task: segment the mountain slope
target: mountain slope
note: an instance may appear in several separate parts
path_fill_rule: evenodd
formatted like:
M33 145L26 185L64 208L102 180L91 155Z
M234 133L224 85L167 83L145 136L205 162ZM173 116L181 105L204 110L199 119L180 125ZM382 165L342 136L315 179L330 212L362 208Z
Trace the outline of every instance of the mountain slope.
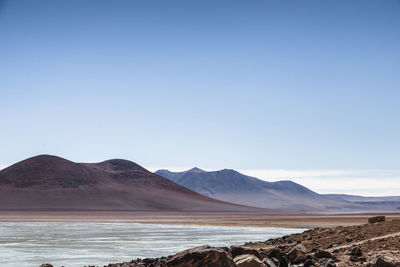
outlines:
M20 162L0 171L0 210L123 210L146 211L252 211L256 209L220 201L201 195L150 172L135 163L125 160L111 160L98 163L77 163L54 156L41 155Z
M182 172L171 172L167 170L160 170L155 173L167 178L174 182L201 194L225 201L259 207L277 209L295 212L344 212L365 211L366 207L362 204L350 202L342 199L334 199L316 193L305 187L291 181L268 182L252 177L244 175L236 171L227 169L209 172L195 168L190 170Z

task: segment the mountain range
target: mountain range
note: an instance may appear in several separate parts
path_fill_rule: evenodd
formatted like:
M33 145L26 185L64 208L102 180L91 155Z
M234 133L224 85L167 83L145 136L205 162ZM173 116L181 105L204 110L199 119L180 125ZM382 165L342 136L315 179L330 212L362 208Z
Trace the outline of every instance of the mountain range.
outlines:
M56 156L46 155L40 155L22 161L0 171L0 210L50 210L121 211L197 211L212 212L216 211L243 212L257 212L336 213L371 212L391 212L400 210L400 197L366 197L334 194L326 195L317 193L301 185L289 180L273 182L269 182L242 174L234 170L228 169L217 171L206 171L196 168L181 172L173 172L166 170L159 170L153 173L133 162L121 159L114 159L96 163L77 163Z
M356 196L334 195L327 195L319 194L299 184L288 180L273 182L269 182L245 175L230 169L225 169L217 171L205 171L198 168L194 168L189 170L180 172L173 172L166 170L158 170L155 173L196 192L217 199L230 202L257 207L283 210L293 212L301 212L334 213L367 212L398 211L400 203L393 200L400 199L395 197L383 199L377 198L368 198Z
M259 209L220 201L194 192L169 180L152 173L133 162L119 159L110 160L98 163L76 163L56 156L40 155L17 163L0 171L0 210L94 210L161 211L254 211Z

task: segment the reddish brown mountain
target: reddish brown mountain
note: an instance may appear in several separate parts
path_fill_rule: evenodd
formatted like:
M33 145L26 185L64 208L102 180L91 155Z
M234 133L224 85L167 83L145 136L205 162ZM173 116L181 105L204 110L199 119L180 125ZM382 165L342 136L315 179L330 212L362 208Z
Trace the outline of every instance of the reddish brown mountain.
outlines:
M121 210L144 211L255 211L255 208L246 207L217 200L201 195L174 183L167 179L154 174L134 163L126 160L110 160L99 163L77 163L55 156L41 155L20 162L0 171L0 210Z

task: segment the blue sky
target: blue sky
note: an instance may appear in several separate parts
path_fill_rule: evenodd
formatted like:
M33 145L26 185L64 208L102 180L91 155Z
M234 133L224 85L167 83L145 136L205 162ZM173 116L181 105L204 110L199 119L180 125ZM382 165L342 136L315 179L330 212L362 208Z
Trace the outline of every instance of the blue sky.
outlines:
M400 2L395 0L278 1L49 1L0 1L0 167L37 154L55 154L76 161L94 162L112 158L127 158L147 167L186 167L197 166L207 169L327 169L331 170L358 169L399 170L400 145Z

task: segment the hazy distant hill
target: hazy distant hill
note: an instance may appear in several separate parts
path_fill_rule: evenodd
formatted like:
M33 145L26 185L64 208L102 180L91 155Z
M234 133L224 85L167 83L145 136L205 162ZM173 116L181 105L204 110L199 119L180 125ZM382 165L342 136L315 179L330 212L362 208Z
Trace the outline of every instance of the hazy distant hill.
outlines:
M296 212L348 212L381 211L382 207L378 208L366 205L349 201L345 199L329 197L312 191L305 187L291 181L268 182L252 177L244 175L236 171L228 169L209 172L196 168L182 172L171 172L167 170L158 170L155 174L165 177L178 184L204 195L230 202L259 207L277 209ZM391 211L394 207L386 207Z
M251 208L223 202L201 195L150 172L135 163L125 160L116 159L93 164L77 163L55 156L41 155L20 162L0 171L0 210L124 210L147 211L244 211L253 210Z
M363 205L363 206L367 206L371 209L390 210L400 211L400 196L394 196L372 197L367 197L354 195L340 194L324 194L324 196L337 200L337 199L351 202Z

